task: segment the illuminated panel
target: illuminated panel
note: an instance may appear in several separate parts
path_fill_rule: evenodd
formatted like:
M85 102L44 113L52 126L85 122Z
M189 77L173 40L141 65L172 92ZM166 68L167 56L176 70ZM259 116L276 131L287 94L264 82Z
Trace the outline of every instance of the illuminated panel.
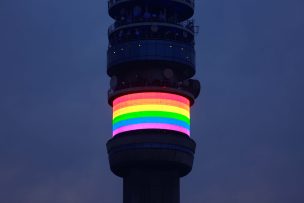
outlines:
M169 93L157 92L147 92L143 93L135 93L126 95L116 98L113 102L113 136L117 135L117 134L129 131L147 129L156 129L171 130L180 132L190 136L190 101L186 98L182 96L174 94Z

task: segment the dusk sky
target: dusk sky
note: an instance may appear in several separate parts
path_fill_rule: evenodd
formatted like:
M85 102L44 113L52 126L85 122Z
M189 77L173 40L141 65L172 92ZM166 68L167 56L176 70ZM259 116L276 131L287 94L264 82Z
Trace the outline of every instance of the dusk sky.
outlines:
M304 203L304 15L304 0L196 0L196 24L200 26L200 31L196 38L197 73L195 77L202 82L202 91L191 111L191 137L198 143L192 172L181 180L181 203ZM0 203L122 203L122 180L110 172L105 143L111 136L111 109L107 102L107 92L110 81L106 73L107 27L113 22L107 15L107 0L0 0L0 157Z

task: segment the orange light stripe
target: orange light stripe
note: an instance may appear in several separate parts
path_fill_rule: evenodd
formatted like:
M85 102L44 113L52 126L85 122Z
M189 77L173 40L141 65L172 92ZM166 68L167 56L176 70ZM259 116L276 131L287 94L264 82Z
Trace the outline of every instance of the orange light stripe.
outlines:
M157 92L146 92L142 93L136 93L122 96L114 100L113 103L114 106L122 102L131 101L129 100L146 99L162 99L173 100L178 101L187 105L191 104L190 103L190 101L186 98L182 96L174 94L169 93Z
M185 109L186 110L190 110L190 109L189 105L187 105L178 101L173 100L157 99L139 99L135 100L131 100L124 102L122 102L118 104L113 106L113 111L115 111L119 109L131 106L144 105L152 104L157 105L165 105L174 106Z

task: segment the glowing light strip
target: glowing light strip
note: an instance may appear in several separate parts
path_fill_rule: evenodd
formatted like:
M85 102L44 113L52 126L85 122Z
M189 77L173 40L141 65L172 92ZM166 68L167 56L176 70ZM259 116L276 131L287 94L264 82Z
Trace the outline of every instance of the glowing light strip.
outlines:
M116 98L113 102L113 136L123 132L131 131L135 130L152 129L158 129L175 131L183 133L190 136L190 101L186 98L182 96L170 93L158 92L145 92L143 93L135 93L126 95Z
M120 133L134 130L147 129L157 129L172 130L176 131L181 132L189 136L190 136L190 130L179 126L169 124L155 123L146 123L142 124L137 124L125 126L117 129L113 131L113 136L114 136Z
M190 118L190 114L187 110L173 106L165 105L152 105L148 104L150 105L145 105L131 106L117 110L113 112L113 118L114 118L120 115L133 112L148 111L156 111L161 109L162 111L167 112L171 112L181 114L189 118Z
M117 117L113 119L113 124L117 123L117 122L128 119L146 117L161 117L172 118L180 120L185 122L189 124L190 124L190 118L187 117L176 113L167 112L157 111L145 111L141 112L138 112L130 113L118 116Z
M151 99L135 99L137 100L127 101L121 102L117 104L113 107L113 111L130 106L146 104L150 104L165 105L170 105L185 109L185 110L189 110L190 109L189 104L187 104L177 101L173 100L169 100Z
M147 117L143 118L137 118L125 120L119 122L113 125L113 130L114 130L121 127L129 125L145 123L163 123L175 125L183 127L187 129L191 128L190 127L190 125L183 121L182 121L175 119L168 118L152 117Z
M141 99L158 99L160 98L164 100L172 100L181 102L189 105L190 103L190 101L186 98L182 96L169 93L155 92L146 92L144 93L138 93L126 95L120 97L115 99L113 102L113 106L117 105L119 103L132 100Z

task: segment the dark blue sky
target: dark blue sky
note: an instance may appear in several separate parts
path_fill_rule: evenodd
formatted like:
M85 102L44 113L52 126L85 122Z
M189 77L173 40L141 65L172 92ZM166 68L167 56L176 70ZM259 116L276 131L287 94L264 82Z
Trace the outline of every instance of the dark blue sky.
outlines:
M196 21L200 28L200 32L197 37L197 78L202 81L203 90L192 110L192 136L197 142L197 150L193 171L186 177L182 179L181 192L181 200L185 203L304 203L304 93L304 21L304 0L196 0ZM106 141L111 137L111 110L107 103L106 93L108 86L108 78L106 74L107 27L112 21L107 15L107 4L105 0L75 1L65 0L0 0L0 7L0 170L0 203L55 203L68 202L75 203L94 202L111 203L122 202L122 181L110 172L105 145Z

